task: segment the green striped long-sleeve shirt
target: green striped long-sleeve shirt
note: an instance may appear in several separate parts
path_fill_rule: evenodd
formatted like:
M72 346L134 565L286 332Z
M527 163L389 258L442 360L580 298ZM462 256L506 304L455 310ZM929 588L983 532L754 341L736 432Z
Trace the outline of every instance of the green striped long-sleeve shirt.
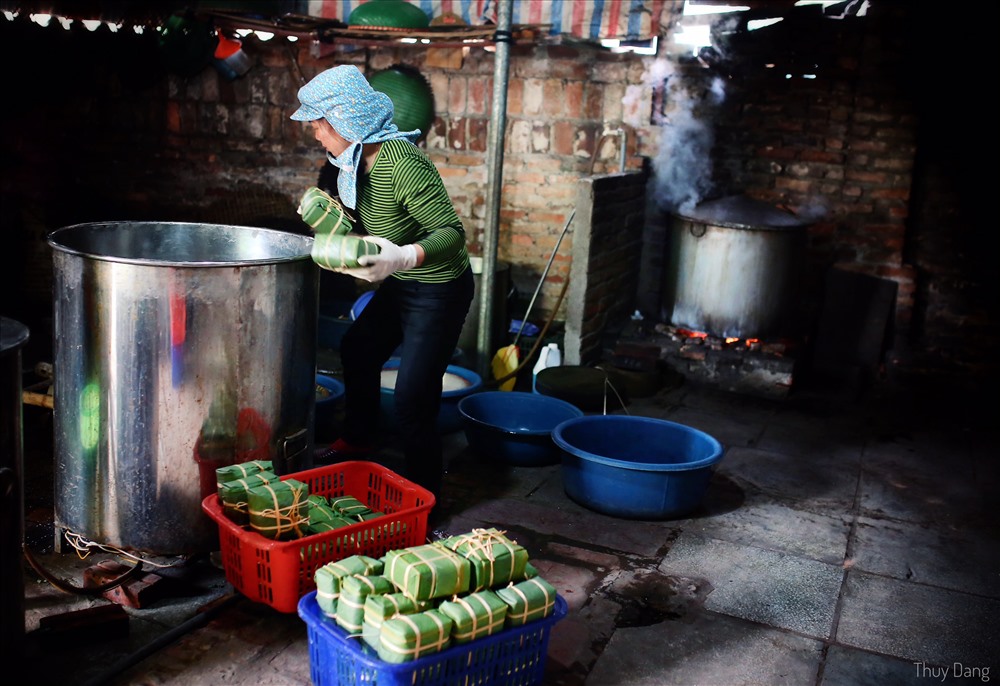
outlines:
M424 152L406 140L394 139L383 143L372 168L359 185L357 207L361 225L368 233L385 238L398 245L416 243L422 246L426 256L422 266L403 272L396 272L393 276L400 279L439 283L451 280L462 274L469 264L464 228L437 170Z

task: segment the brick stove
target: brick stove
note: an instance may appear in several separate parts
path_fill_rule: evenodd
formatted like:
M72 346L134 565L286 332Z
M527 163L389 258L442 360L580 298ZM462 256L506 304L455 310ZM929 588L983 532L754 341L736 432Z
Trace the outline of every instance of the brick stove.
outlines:
M613 349L612 364L620 368L638 371L651 372L665 366L686 378L729 391L766 398L779 399L786 397L792 389L800 343L793 339L752 339L724 338L701 332L692 331L666 323L649 324L642 322L632 324L623 331Z
M630 333L619 340L613 354L615 365L649 371L648 366L662 362L685 377L698 380L729 390L778 399L791 392L798 341L790 332L796 331L808 221L787 210L747 196L734 194L670 213L667 229L659 324L633 320Z

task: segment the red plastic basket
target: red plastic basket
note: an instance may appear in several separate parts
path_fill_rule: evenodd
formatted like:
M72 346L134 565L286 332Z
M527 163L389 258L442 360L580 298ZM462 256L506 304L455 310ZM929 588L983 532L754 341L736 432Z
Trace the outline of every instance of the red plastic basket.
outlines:
M356 554L379 558L390 550L424 544L426 535L428 514L436 502L432 493L376 463L364 461L349 461L282 476L281 480L294 479L309 485L309 493L327 497L354 496L374 511L384 512L385 516L334 530L289 541L274 541L235 523L225 515L216 494L209 495L202 501L202 508L219 526L220 551L227 580L239 592L254 601L264 603L281 612L295 613L301 597L315 589L314 572L321 566Z

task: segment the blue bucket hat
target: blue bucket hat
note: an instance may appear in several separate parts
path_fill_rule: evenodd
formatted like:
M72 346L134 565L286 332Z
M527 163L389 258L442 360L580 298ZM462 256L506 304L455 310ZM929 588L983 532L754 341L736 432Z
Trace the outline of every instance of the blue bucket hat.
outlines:
M328 152L329 161L339 168L338 191L342 203L352 209L356 207L357 172L362 153L362 145L401 138L413 142L419 139L421 130L401 132L392 120L394 114L393 103L387 94L374 90L357 67L352 65L340 65L320 73L299 89L298 96L301 106L291 115L290 119L302 122L326 119L340 135L352 144L337 158Z

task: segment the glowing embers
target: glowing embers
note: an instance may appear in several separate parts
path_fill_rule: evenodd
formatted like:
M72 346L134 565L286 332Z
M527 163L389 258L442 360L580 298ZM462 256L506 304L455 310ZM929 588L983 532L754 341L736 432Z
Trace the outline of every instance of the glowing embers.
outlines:
M794 353L795 343L792 339L776 339L765 341L758 338L721 337L704 332L691 330L666 324L658 324L655 328L657 332L670 336L673 340L680 341L682 346L703 346L713 350L730 350L739 351L743 350L782 357Z
M796 363L796 354L799 344L793 339L728 338L658 322L654 327L644 327L617 341L614 352L614 363L621 368L650 371L663 364L689 379L731 391L769 398L783 398L791 391Z

